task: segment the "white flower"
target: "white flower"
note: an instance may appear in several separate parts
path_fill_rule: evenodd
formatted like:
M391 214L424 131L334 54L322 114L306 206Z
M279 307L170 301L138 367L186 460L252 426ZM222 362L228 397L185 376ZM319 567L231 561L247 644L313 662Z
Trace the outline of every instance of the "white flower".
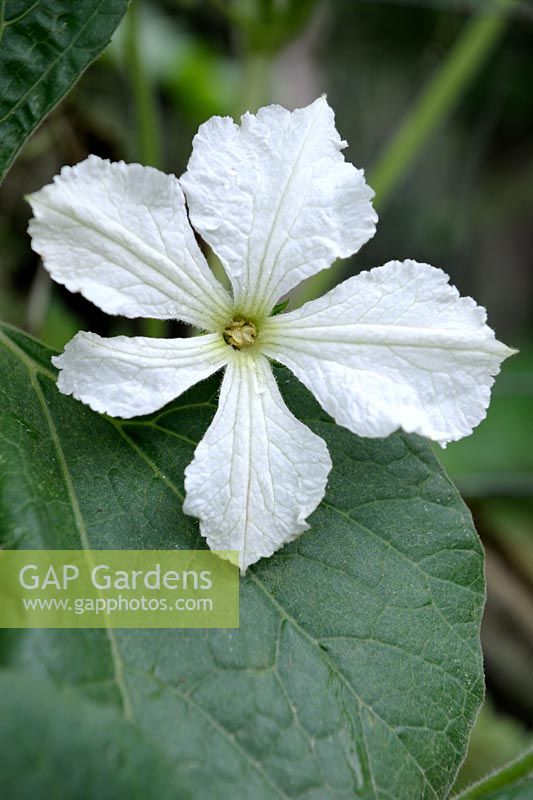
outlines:
M92 156L73 168L65 167L55 181L29 198L35 215L29 226L34 246L53 278L113 315L182 320L207 332L187 339L104 338L92 333L79 332L54 362L60 368L59 389L90 405L94 410L125 418L151 413L224 366L218 411L186 470L184 511L199 518L201 530L211 548L240 551L241 569L270 554L308 528L307 518L323 497L331 463L326 444L291 414L280 395L268 357L288 366L337 423L362 436L384 437L399 428L445 443L468 435L486 414L493 377L510 351L485 323L486 313L469 298L461 298L443 271L413 261L393 262L351 278L320 298L290 312L271 316L275 303L301 281L358 250L375 232L376 217L363 173L344 161L332 111L324 98L291 113L276 105L243 116L240 127L229 118L211 118L198 131L187 170L180 180L138 164L111 163ZM232 285L232 297L215 278L197 244L191 224L220 258Z

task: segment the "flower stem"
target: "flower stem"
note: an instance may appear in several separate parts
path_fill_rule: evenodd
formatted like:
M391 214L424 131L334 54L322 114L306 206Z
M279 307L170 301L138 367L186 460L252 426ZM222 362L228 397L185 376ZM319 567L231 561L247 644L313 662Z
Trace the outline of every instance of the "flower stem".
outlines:
M129 8L127 20L125 41L126 57L134 100L136 120L136 140L135 155L141 163L158 168L161 166L161 150L159 138L159 127L157 118L156 105L152 86L143 64L140 43L139 6L138 0L133 0Z
M272 57L267 53L255 52L247 46L242 58L242 79L237 104L237 110L239 114L248 111L255 112L261 106L269 103L271 98L270 76Z
M374 204L377 209L382 209L435 130L461 98L505 31L508 13L515 4L516 0L493 0L484 9L473 16L465 25L439 71L430 80L369 174L369 182L376 193ZM330 269L322 271L298 294L298 301L303 302L318 296L336 284L342 267L334 264Z
M139 0L133 0L130 5L126 21L125 54L128 67L135 109L135 125L136 137L134 158L144 165L160 168L162 159L156 103L152 84L146 72L142 57L140 42L139 7ZM157 337L166 335L168 326L166 320L156 319L142 319L141 326L143 335Z
M495 791L505 787L510 788L520 780L533 774L533 747L506 766L482 779L455 796L453 800L473 800L485 797Z

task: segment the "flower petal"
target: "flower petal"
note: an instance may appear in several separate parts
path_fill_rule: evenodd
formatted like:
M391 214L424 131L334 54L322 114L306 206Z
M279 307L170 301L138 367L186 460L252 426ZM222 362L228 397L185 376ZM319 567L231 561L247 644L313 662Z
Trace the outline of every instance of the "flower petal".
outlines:
M331 265L336 258L350 256L374 235L377 217L371 206L372 191L365 182L363 172L345 161L341 151L346 145L336 131L333 112L323 96L309 106L292 112L275 105L260 109L256 115L244 114L239 127L229 118L214 117L202 125L193 142L193 153L181 182L187 198L192 224L219 256L231 280L237 305L243 312L267 314L279 298L305 278Z
M177 179L152 168L136 164L114 163L91 156L74 167L65 167L53 182L28 198L35 215L29 226L33 249L42 256L46 268L54 279L73 292L79 292L106 312L128 317L177 318L209 330L216 330L227 317L230 297L212 274L197 244L188 220L182 191Z
M103 338L93 333L80 332L69 342L61 355L52 359L55 366L61 370L58 380L58 387L63 394L71 395L89 405L93 410L124 418L151 413L178 396L191 386L214 373L227 363L229 349L217 333L182 339L163 339L119 336L111 338Z
M219 407L211 425L196 449L194 459L185 472L186 497L184 512L200 518L200 530L212 549L239 550L241 571L262 557L269 556L309 527L305 520L323 498L331 462L326 444L293 416L284 403L268 362L264 357L235 353L226 370L221 390Z
M262 351L289 367L317 398L323 407L339 423L360 436L384 437L399 428L420 434L443 444L466 436L483 419L490 400L490 388L503 360L514 352L495 339L494 333L486 324L486 312L470 298L461 298L443 271L414 261L392 262L347 280L322 297L290 313L271 318L262 333Z

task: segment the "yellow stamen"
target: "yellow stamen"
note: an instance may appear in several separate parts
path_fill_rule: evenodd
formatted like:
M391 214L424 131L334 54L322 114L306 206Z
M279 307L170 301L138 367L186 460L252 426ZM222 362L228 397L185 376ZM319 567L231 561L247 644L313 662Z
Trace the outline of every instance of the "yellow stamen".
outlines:
M231 321L226 327L223 334L226 343L236 349L240 349L249 347L253 345L257 336L257 330L255 324L249 320L240 317Z

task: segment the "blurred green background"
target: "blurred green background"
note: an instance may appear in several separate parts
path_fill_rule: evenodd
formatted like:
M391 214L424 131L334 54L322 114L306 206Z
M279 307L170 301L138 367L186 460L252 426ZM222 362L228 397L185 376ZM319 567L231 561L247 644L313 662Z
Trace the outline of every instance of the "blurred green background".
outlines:
M91 152L113 159L137 160L179 175L184 171L197 125L213 114L236 114L275 101L292 108L303 105L327 91L342 136L349 141L348 159L364 169L375 190L380 222L376 237L354 258L336 266L294 292L292 305L317 294L342 278L393 259L414 258L443 268L463 294L471 295L488 309L489 322L501 340L520 349L498 378L489 415L470 438L438 453L469 504L487 551L488 602L482 629L488 697L473 733L469 754L459 779L461 785L512 757L532 740L533 688L533 3L508 0L399 0L384 2L356 0L149 0L134 3L109 48L27 144L5 182L0 201L0 316L59 348L80 328L108 335L123 333L181 335L179 323L110 319L82 298L49 281L25 234L30 210L22 197L50 181L63 164L77 162Z

